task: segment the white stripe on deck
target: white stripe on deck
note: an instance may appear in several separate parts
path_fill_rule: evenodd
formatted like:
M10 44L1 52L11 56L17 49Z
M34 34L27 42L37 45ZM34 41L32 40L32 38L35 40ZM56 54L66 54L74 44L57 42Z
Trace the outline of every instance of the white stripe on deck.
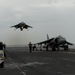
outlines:
M8 58L15 66L20 72L21 73L24 75L26 75L25 72L22 71L18 65L16 65L16 64L12 59L8 57Z

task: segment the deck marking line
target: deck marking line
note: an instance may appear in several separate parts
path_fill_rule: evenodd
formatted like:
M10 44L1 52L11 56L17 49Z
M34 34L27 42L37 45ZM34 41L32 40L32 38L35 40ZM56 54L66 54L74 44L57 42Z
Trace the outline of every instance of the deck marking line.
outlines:
M8 57L9 60L15 65L17 69L19 69L22 74L25 75L27 75L18 67L20 66L16 65L17 64L13 61L12 60L12 59Z

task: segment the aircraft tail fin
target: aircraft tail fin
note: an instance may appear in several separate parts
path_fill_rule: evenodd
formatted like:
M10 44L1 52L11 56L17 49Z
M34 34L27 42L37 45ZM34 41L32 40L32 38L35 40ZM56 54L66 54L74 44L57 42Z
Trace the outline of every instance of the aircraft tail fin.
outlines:
M49 40L49 37L47 33L47 40Z

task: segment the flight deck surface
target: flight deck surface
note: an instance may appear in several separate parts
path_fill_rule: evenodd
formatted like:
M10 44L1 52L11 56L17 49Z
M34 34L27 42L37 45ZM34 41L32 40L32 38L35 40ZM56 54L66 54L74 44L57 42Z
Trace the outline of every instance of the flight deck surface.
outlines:
M32 51L32 53L30 53L28 48L20 47L8 47L6 51L7 55L7 57L5 59L4 68L0 68L0 75L75 75L75 52L70 50L71 51L48 51L48 52L44 50L42 51L38 50L40 51Z

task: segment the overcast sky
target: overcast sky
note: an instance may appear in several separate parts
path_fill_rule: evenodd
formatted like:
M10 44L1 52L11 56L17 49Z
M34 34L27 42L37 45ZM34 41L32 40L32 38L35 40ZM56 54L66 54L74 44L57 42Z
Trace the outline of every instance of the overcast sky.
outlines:
M1 41L7 44L8 45L21 45L28 44L30 40L33 43L40 42L47 39L46 36L48 34L50 38L55 37L59 35L61 35L66 38L66 40L70 42L75 43L75 0L0 0L0 41ZM28 30L28 31L24 29L23 31L20 31L20 29L14 30L14 28L10 28L10 26L17 24L21 22L22 22L22 21L29 25L33 27L33 28Z

